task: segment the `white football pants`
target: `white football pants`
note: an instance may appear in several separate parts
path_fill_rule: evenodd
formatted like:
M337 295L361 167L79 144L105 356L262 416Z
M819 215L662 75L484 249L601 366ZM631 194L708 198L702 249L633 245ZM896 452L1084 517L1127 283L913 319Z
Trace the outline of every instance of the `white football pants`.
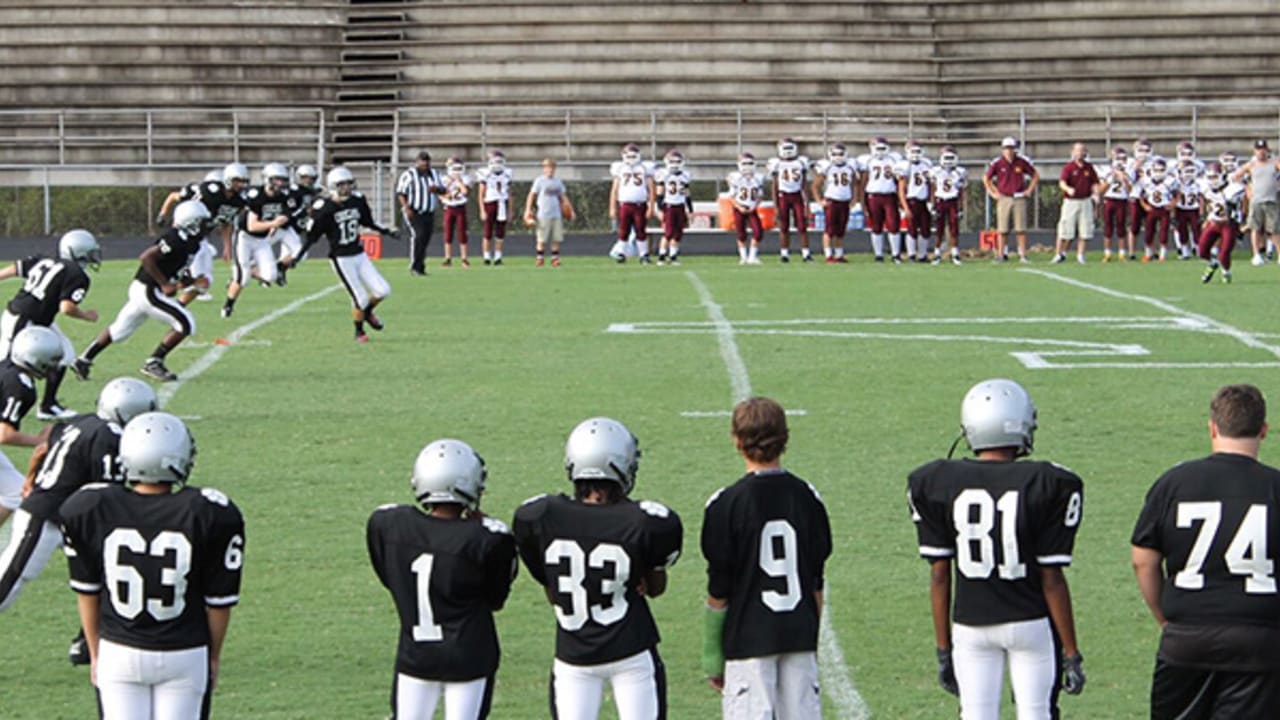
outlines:
M207 647L165 651L144 650L119 644L103 639L99 643L97 666L97 686L102 712L102 720L200 720L203 700L207 688L209 671Z
M611 683L619 720L654 720L665 715L666 696L665 671L655 648L617 661L589 666L568 664L558 659L553 662L552 683L553 702L557 720L596 720L601 706L605 680Z
M61 545L62 536L57 526L51 522L35 520L31 514L24 510L18 510L14 513L10 542L0 556L0 613L12 605L25 583L35 579L46 566L54 551Z
M816 652L802 652L726 661L725 667L722 709L724 720L805 720L822 717L821 699Z
M398 672L395 681L394 720L431 720L442 695L444 699L444 720L481 720L488 715L492 685L490 677L460 682L446 682L420 679Z
M1047 720L1051 717L1052 693L1057 673L1056 651L1048 617L1033 620L986 626L971 626L955 624L953 628L953 659L960 695L962 720L998 720L1005 661L1007 656L1018 720Z

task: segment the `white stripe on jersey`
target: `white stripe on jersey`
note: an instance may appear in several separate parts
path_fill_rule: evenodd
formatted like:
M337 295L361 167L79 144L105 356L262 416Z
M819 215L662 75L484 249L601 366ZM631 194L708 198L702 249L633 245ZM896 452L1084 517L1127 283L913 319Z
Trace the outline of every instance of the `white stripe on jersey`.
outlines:
M951 557L955 555L954 549L923 545L918 547L920 555L927 557L933 557L942 558Z

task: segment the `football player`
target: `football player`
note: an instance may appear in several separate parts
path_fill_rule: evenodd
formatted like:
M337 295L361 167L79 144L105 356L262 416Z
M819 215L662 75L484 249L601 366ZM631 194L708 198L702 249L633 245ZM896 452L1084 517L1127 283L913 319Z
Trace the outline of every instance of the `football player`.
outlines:
M847 230L850 208L854 201L859 182L859 174L855 163L849 160L844 144L837 143L828 148L827 159L817 162L811 191L814 196L822 195L825 221L823 237L824 256L826 264L847 263L843 246L843 240Z
M929 175L933 168L933 162L925 157L923 147L916 141L910 140L904 145L905 157L894 168L898 188L897 192L900 206L904 209L902 217L906 224L906 255L908 260L925 263L928 259L928 246L931 233L931 215L929 206L930 190Z
M931 563L931 600L940 685L959 697L963 720L998 720L1005 664L1007 660L1018 718L1044 720L1058 717L1057 699L1060 687L1073 695L1082 691L1085 679L1075 631L1070 593L1062 568L1070 564L1073 545L1082 516L1083 490L1080 477L1053 462L1014 462L1032 451L1037 411L1026 391L1014 381L998 379L979 382L965 395L960 412L963 435L976 457L972 459L933 461L911 472L908 482L908 506L917 531L920 556ZM954 563L954 616L951 607Z
M1102 173L1101 178L1104 188L1102 195L1103 263L1111 262L1113 238L1116 246L1116 255L1122 260L1132 257L1134 253L1134 235L1127 230L1128 205L1133 188L1133 184L1127 167L1128 153L1123 147L1117 146L1112 148L1110 165ZM1127 242L1127 253L1125 248Z
M273 246L278 241L284 248L283 253L297 258L301 243L292 225L301 209L297 198L288 192L288 170L280 163L269 163L262 169L262 186L250 188L245 195L247 210L245 227L238 232L233 257L233 278L227 288L225 301L221 313L222 318L231 318L238 297L251 277L256 278L262 286L268 287L278 281L278 268Z
M1190 165L1194 168L1197 179L1204 174L1205 167L1205 163L1198 158L1195 146L1191 141L1184 141L1177 146L1176 153L1176 165L1180 168L1186 165Z
M672 265L679 265L679 246L688 223L688 213L692 211L693 203L690 193L690 187L693 180L692 174L687 170L683 153L673 149L664 156L664 167L657 170L654 177L654 182L662 213L663 238L660 242L657 264L662 265L669 260Z
M294 173L294 181L288 187L288 193L295 201L295 208L290 223L287 227L291 232L287 234L272 234L281 241L276 264L277 270L277 284L283 286L287 284L287 271L300 251L302 242L311 224L310 211L316 200L325 196L324 186L317 186L318 172L314 166L305 164L298 166Z
M823 501L814 487L782 468L781 461L789 436L784 409L772 399L756 397L738 403L732 414L732 433L736 449L745 462L746 474L732 485L713 494L705 506L700 546L708 564L708 594L704 620L703 670L713 687L722 692L722 715L727 720L771 719L799 720L822 717L816 653L823 601L824 567L833 547L829 520Z
M628 242L633 234L641 264L647 264L649 260L646 224L654 212L653 201L656 196L656 189L653 176L654 170L650 164L642 161L639 146L629 142L622 150L620 161L612 163L610 170L612 178L609 200L609 217L617 222L617 241L609 254L619 263L626 261Z
M888 140L883 137L877 137L869 142L869 152L859 157L857 163L860 180L860 195L865 198L872 247L876 262L884 262L884 254L886 235L890 238L892 259L896 263L901 263L900 210L897 181L894 169L902 158L892 152Z
M763 225L757 210L763 194L764 179L756 172L757 163L753 154L744 152L739 155L736 170L730 172L727 177L728 190L733 206L738 251L741 265L760 265L759 246L763 231ZM747 242L748 227L750 228L751 240L749 246Z
M544 587L557 621L556 648L550 683L552 715L561 719L592 720L598 716L605 681L610 683L620 720L656 720L667 717L665 669L657 650L659 635L646 598L660 596L667 587L667 570L678 559L682 546L682 524L676 513L658 502L631 500L640 453L636 439L623 424L601 416L583 421L571 433L566 444L565 465L575 496L542 495L529 499L516 511L513 528L520 557L535 580Z
M39 325L30 325L15 336L8 357L0 362L0 429L0 445L36 447L48 437L49 426L36 435L20 432L21 421L36 402L34 378L45 377L59 366L64 350L60 337L50 329ZM0 525L4 524L21 503L24 478L4 453L0 452Z
M1160 262L1166 261L1168 237L1172 206L1177 188L1177 179L1168 170L1166 160L1158 157L1151 160L1149 172L1138 183L1138 195L1142 210L1145 248L1143 262L1149 262L1156 258ZM1153 253L1154 243L1158 240L1159 247L1158 257Z
M479 506L486 480L484 461L469 445L458 440L444 439L429 443L416 458L410 483L418 505L385 505L374 511L367 524L367 546L373 569L394 600L401 621L393 687L393 717L405 719L430 720L443 696L448 719L475 720L488 716L500 652L493 616L505 604L516 570L515 542L507 524L480 513Z
M242 225L246 203L243 193L249 182L249 172L242 163L230 163L221 170L208 173L203 182L191 184L168 195L155 222L159 228L166 228L164 220L172 209L183 202L197 200L206 206L212 219L210 233L216 228L221 232L223 258L229 262L232 258L232 238L234 230ZM216 251L205 239L192 260L188 275L180 279L187 283L180 300L185 305L198 297L203 300L209 300L208 289L213 281L213 261Z
M513 181L512 172L507 168L505 155L500 151L494 150L489 153L487 165L476 172L476 182L479 186L480 196L479 214L483 227L482 248L484 264L499 266L503 264L503 245L505 238L506 224L511 215L511 185Z
M1223 269L1222 279L1224 283L1231 283L1231 253L1240 234L1238 222L1246 190L1242 184L1230 182L1218 162L1208 164L1201 182L1200 194L1202 206L1200 214L1203 220L1198 242L1198 256L1208 262L1208 267L1202 277L1202 283L1209 283L1219 266Z
M1145 211L1140 197L1142 183L1149 174L1152 162L1159 157L1152 154L1152 144L1146 137L1140 137L1133 143L1133 154L1127 160L1127 167L1131 188L1129 196L1128 233L1127 239L1128 251L1127 260L1135 260L1136 238L1145 225Z
M195 443L183 422L168 413L152 412L136 415L125 427L118 447L124 482L85 485L62 504L60 513L72 588L78 595L78 609L92 664L91 674L103 720L134 718L162 718L192 720L207 716L209 697L215 687L232 606L238 603L245 543L243 518L237 506L218 490L187 485L195 454Z
M768 172L772 181L777 224L780 238L780 262L789 263L790 231L793 223L800 235L803 262L813 262L807 231L808 199L806 195L807 186L805 181L810 168L810 159L799 154L798 144L788 136L777 143L777 156L768 160Z
M959 165L958 154L954 146L948 145L943 147L939 156L939 164L929 172L930 198L937 212L937 230L936 252L932 263L940 264L943 257L944 238L948 244L950 260L955 265L961 264L958 247L959 222L967 197L968 176L966 168Z
M1150 489L1132 534L1132 561L1140 591L1160 631L1150 696L1151 720L1208 720L1212 718L1271 718L1280 706L1280 629L1275 622L1280 613L1275 574L1277 555L1274 539L1280 534L1280 471L1258 461L1260 442L1267 437L1266 402L1259 388L1245 384L1220 387L1210 405L1209 436L1212 455L1181 463L1164 473Z
M178 377L165 366L164 359L182 340L195 333L195 319L185 306L172 298L177 290L178 277L198 250L203 237L208 230L210 214L205 205L195 201L186 201L174 210L174 224L139 256L140 266L128 288L128 299L113 321L85 350L75 361L72 369L80 380L87 380L96 357L111 344L126 340L149 316L171 327L141 369L143 374L161 381L173 381Z
M48 327L59 336L64 348L63 361L46 376L44 397L37 411L37 418L41 420L63 419L74 416L75 412L63 407L56 398L66 371L75 360L75 351L70 341L57 326L55 319L58 314L89 322L96 322L99 316L96 310L80 308L90 287L90 279L84 268L98 269L101 261L100 246L95 237L86 230L72 230L61 237L58 244L58 257L54 259L35 255L16 262L0 270L0 280L15 277L24 278L24 284L0 316L0 358L7 357L14 337L20 330L29 325Z
M470 187L472 180L466 172L464 163L458 157L450 157L446 162L445 193L440 200L444 209L443 229L444 235L444 256L440 266L447 267L452 265L453 244L456 237L459 246L460 262L463 268L470 267L467 244L467 206Z
M1177 179L1172 222L1180 260L1189 260L1192 256L1192 248L1198 242L1201 226L1200 220L1201 192L1200 177L1202 173L1195 164L1187 161L1181 161L1177 169Z
M324 238L328 240L330 264L351 297L355 340L360 343L369 342L363 326L367 322L374 331L381 331L385 326L373 311L390 293L392 289L369 259L359 236L359 227L369 227L387 238L393 234L374 220L369 206L363 195L355 189L355 179L350 170L342 165L330 170L327 176L329 197L315 201L312 208L312 225L307 238L297 257L302 258L313 244Z

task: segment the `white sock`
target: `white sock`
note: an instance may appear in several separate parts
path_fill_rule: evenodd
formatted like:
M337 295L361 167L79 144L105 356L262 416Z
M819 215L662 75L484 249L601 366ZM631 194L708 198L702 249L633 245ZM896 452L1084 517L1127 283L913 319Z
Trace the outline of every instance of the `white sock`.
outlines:
M1167 246L1161 246L1159 252L1159 258L1162 260L1166 259L1167 255Z
M625 253L625 242L616 240L609 254L616 257L623 256Z
M748 259L752 261L758 259L758 246L752 244L748 251Z
M497 260L501 260L503 255L502 251L499 250L494 252L494 259Z
M892 256L899 256L901 252L902 238L900 233L889 233L889 239Z
M828 247L824 247L823 251L824 253L824 257L828 258L833 256L833 252L832 248Z
M844 257L844 247L838 247L834 251L836 258Z
M748 251L746 246L741 243L738 247L739 256L741 260L745 261L748 257Z
M637 240L637 249L640 256L648 256L649 252L649 242L646 240Z
M905 237L906 252L908 257L914 258L916 253L917 241L914 235L908 234Z
M484 252L483 254L483 258L485 261L489 261L492 259L491 254L490 252Z
M885 237L883 233L871 233L871 241L874 254L878 257L883 256L884 250Z
M789 257L789 249L785 248L781 248L783 249L780 249L780 257L786 258Z
M806 247L802 249L802 258L811 258L812 254L810 249Z
M669 259L675 260L679 254L679 250L678 246L673 245L669 251Z

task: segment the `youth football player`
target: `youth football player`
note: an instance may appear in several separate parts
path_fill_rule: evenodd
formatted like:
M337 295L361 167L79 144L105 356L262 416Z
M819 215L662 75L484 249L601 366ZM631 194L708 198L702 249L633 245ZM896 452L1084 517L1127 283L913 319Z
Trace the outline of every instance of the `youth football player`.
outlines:
M1110 165L1101 173L1101 181L1104 187L1102 195L1103 263L1112 261L1112 242L1115 242L1116 256L1123 261L1134 254L1134 237L1127 229L1128 204L1134 187L1127 168L1128 154L1124 147L1112 147Z
M901 263L900 206L895 168L901 160L900 156L892 151L888 142L884 137L876 137L868 144L869 152L858 157L857 164L860 177L861 194L865 199L872 246L876 262L884 262L884 252L886 237L890 240L892 260L896 263Z
M823 234L823 246L826 264L847 263L843 246L843 240L847 230L850 208L855 200L855 192L859 182L859 174L855 163L848 158L846 147L837 142L829 148L826 158L815 165L815 175L811 191L814 196L821 196L823 200L825 227Z
M511 215L511 187L513 180L511 172L507 167L505 155L501 151L495 150L489 153L487 165L476 172L476 179L480 192L480 201L479 212L483 230L482 247L484 264L499 266L503 264L503 244L505 240L506 225Z
M757 167L755 157L750 153L741 153L738 159L737 169L727 175L728 194L732 200L740 264L749 265L760 265L759 247L763 232L763 225L757 210L763 194L764 179L755 171ZM750 245L747 241L748 228L751 234Z
M49 328L33 325L19 332L12 343L8 358L0 360L0 445L35 447L46 439L49 431L47 427L37 435L21 432L21 423L36 401L34 378L42 378L59 366L64 350L61 339ZM0 525L4 524L21 503L24 477L4 454L0 452Z
M1242 184L1230 182L1220 163L1214 162L1208 165L1201 181L1201 214L1203 221L1198 242L1198 256L1208 262L1208 267L1202 277L1202 283L1209 283L1218 268L1222 268L1222 282L1231 283L1232 250L1240 234L1239 221L1246 191Z
M798 144L791 138L787 137L780 140L777 145L777 156L768 160L768 172L772 181L778 231L780 238L780 262L789 263L790 233L793 224L800 235L802 258L803 262L813 262L807 231L808 216L807 179L810 167L809 158L799 154Z
M441 199L443 208L444 256L440 266L447 267L452 265L453 244L456 238L459 247L460 265L465 268L469 267L467 229L467 205L472 178L466 173L465 164L458 157L449 157L446 163L445 192Z
M1143 212L1143 219L1145 251L1142 262L1155 260L1162 262L1166 260L1171 211L1177 189L1177 180L1168 170L1166 162L1161 158L1155 158L1150 165L1150 170L1138 185L1138 196ZM1155 249L1157 243L1159 248L1157 256Z
M928 246L931 233L931 215L928 203L930 196L930 174L934 166L931 160L925 157L923 148L917 141L909 140L905 145L905 158L894 167L897 184L897 192L900 206L905 209L902 217L906 239L906 257L909 261L924 262L928 259Z
M285 252L293 257L299 256L301 243L293 226L300 209L298 199L288 191L288 170L280 163L269 163L262 170L262 185L248 190L245 196L247 209L245 227L237 233L233 259L233 279L227 288L226 297L221 313L223 318L231 317L237 300L245 285L254 277L266 287L277 283L279 270L273 245L278 242L291 249Z
M223 259L232 260L233 236L242 223L246 203L243 193L249 182L249 172L242 163L231 163L206 175L204 181L192 184L172 193L166 198L156 219L157 228L166 228L165 217L181 203L195 199L205 205L211 215L210 234L216 230L221 235ZM185 305L197 298L209 300L208 290L213 281L213 270L216 251L206 236L190 263L188 277L180 278L187 283L181 290L180 302Z
M968 178L966 168L959 165L958 154L953 146L948 145L943 147L939 156L939 164L929 172L931 199L938 215L936 250L933 264L940 264L943 257L944 239L949 249L950 261L956 265L961 264L958 247L959 220L966 201Z
M1083 483L1073 472L1050 462L1016 461L1032 451L1037 412L1028 393L1014 381L998 379L980 382L967 392L960 411L963 435L976 457L969 459L933 461L911 472L908 482L908 505L916 527L920 555L931 564L930 592L940 685L960 698L962 720L998 720L1005 664L1009 673L1019 720L1047 720L1058 717L1058 692L1079 693L1086 682L1075 630L1071 599L1063 568L1069 565L1083 507Z
M609 254L619 262L625 262L627 254L626 245L634 234L639 260L643 265L649 262L648 244L646 226L648 218L653 215L656 190L653 176L654 168L648 163L642 161L639 146L634 143L629 143L622 149L621 160L613 163L610 168L612 179L609 200L609 217L617 222L617 241Z
M659 205L662 211L663 236L659 246L658 265L662 265L668 261L673 265L679 265L679 249L683 234L688 224L688 213L692 211L693 202L690 193L690 187L693 180L692 174L686 168L684 155L675 149L664 156L664 167L657 170L654 179Z

